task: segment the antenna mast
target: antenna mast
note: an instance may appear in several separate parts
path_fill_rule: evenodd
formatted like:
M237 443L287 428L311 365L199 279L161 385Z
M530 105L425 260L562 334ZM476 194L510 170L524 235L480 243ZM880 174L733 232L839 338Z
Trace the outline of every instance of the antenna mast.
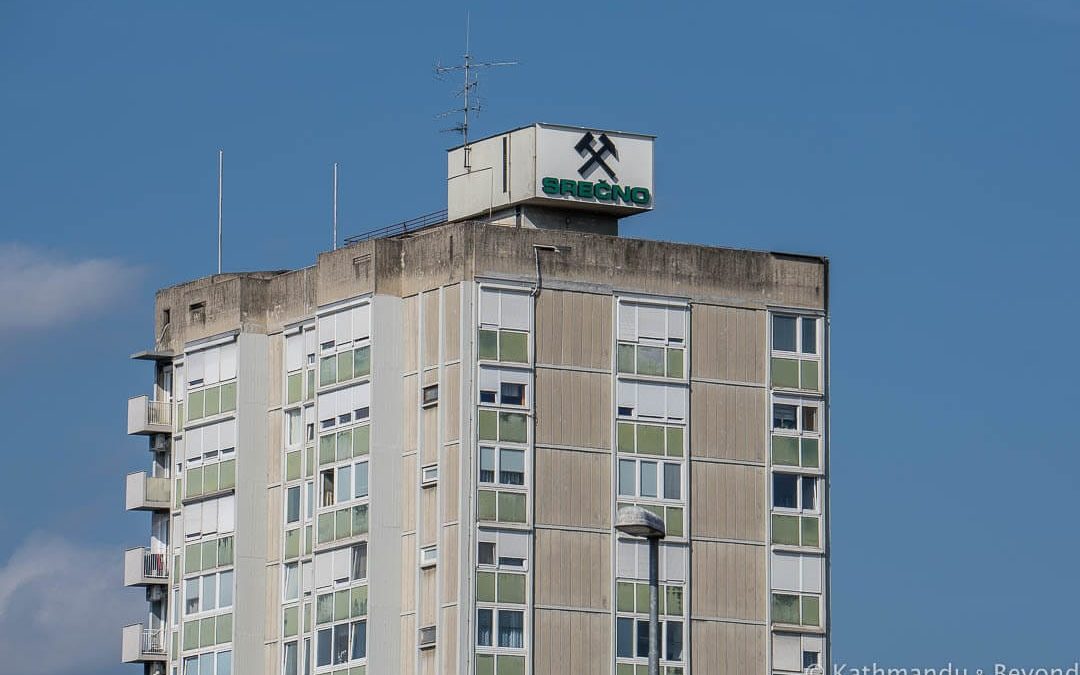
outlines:
M444 66L437 62L434 68L435 76L440 79L447 74L454 71L463 71L464 84L455 94L463 98L463 107L446 111L437 117L444 117L458 113L462 114L462 123L442 131L453 132L462 134L463 143L464 169L469 172L471 168L469 137L469 116L471 111L478 114L481 108L479 96L476 92L478 84L478 78L475 70L485 68L518 65L517 61L474 62L470 51L470 19L468 11L466 15L465 50L462 63Z
M336 250L337 246L337 225L338 203L338 163L334 161L333 168L333 196L332 235L332 250Z
M222 269L222 187L223 165L223 149L219 149L218 178L218 226L217 249L217 273L221 275Z

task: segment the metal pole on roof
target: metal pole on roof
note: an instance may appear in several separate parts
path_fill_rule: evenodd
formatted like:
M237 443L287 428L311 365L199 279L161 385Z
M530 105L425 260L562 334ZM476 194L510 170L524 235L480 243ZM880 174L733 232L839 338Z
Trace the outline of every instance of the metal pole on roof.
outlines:
M223 149L219 149L218 196L218 227L217 250L217 273L221 275L222 269L222 205L223 167Z
M333 205L332 228L332 245L334 251L337 247L337 225L338 203L338 163L334 161L333 168Z

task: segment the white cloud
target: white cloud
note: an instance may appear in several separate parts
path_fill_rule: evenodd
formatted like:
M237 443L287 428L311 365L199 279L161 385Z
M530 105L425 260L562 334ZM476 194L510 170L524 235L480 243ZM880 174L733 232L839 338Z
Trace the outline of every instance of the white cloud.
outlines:
M117 260L96 258L77 261L68 260L60 255L14 243L0 243L0 335L22 329L43 328L64 323L101 310L120 299L140 275L139 269Z
M2 671L11 675L31 675L87 672L98 666L115 664L119 669L121 627L146 610L145 601L122 587L122 553L110 548L82 546L58 537L36 534L24 541L0 568L0 652L3 656Z

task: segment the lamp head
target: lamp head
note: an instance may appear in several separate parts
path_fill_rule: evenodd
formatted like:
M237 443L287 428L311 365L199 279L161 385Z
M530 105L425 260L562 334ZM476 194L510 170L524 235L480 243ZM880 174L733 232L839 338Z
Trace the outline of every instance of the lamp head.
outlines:
M618 511L615 524L615 529L627 535L650 539L654 538L661 539L666 536L666 526L663 519L651 512L639 506L625 506Z

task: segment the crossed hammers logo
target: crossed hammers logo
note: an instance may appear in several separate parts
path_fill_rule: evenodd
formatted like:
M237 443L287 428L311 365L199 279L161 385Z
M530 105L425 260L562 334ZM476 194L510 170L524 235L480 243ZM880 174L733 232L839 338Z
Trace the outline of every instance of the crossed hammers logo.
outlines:
M609 156L618 161L618 152L613 142L605 133L600 133L598 139L590 132L586 132L575 146L575 150L582 156L588 158L578 171L584 178L591 171L594 165L600 167L606 172L613 182L618 182L616 174L606 161L604 157ZM594 147L594 141L599 140L599 147Z

